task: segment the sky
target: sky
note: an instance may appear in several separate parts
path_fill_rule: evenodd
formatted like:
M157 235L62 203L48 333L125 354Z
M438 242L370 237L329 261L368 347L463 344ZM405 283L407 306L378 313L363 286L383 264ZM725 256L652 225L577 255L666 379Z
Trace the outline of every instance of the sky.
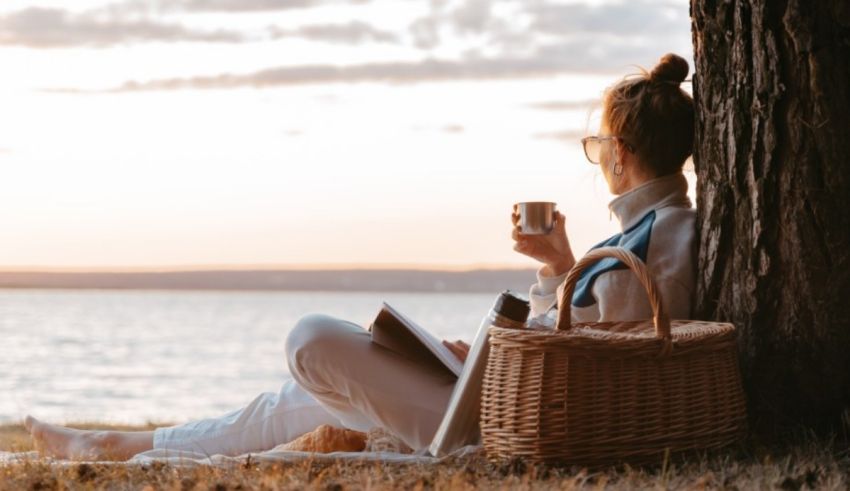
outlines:
M104 269L226 267L411 267L424 268L533 267L536 263L512 250L510 205L527 200L555 201L567 218L567 228L576 256L619 229L606 208L610 198L600 170L585 160L578 139L597 130L600 96L605 88L640 66L649 68L666 52L676 52L693 63L687 0L575 1L535 0L118 0L32 1L4 0L0 5L0 108L0 269Z

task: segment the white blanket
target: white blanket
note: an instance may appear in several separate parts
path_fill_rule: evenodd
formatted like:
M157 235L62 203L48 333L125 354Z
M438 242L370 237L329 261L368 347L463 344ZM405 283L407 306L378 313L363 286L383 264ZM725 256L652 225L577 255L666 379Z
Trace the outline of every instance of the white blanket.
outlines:
M224 466L244 464L249 458L251 462L294 462L306 460L331 462L339 460L347 461L421 463L438 463L448 459L470 455L483 451L483 445L467 445L441 458L436 458L425 453L425 449L415 454L406 454L390 452L348 452L316 453L297 451L271 451L245 454L233 457L221 455L208 456L197 452L154 449L136 455L127 461L121 462L105 461L92 463L116 465L141 465L160 462L175 466L188 467L201 465ZM58 465L76 465L80 462L49 458L42 459L36 451L15 453L11 452L0 452L0 466L29 461L39 460Z

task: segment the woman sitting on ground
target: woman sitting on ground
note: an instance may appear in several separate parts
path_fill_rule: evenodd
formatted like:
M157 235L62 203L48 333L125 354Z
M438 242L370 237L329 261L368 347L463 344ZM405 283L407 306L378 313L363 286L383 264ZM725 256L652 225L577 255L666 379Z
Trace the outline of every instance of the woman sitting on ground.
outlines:
M124 460L149 449L191 450L207 454L235 455L270 449L326 425L364 431L380 426L397 436L415 451L428 446L444 414L456 377L435 372L371 342L370 334L356 323L316 313L302 318L288 335L284 346L291 376L277 393L262 393L245 407L220 416L149 431L132 432L80 430L44 423L28 416L24 422L41 452L61 458ZM658 283L666 311L674 318L688 318L695 274L695 213L686 194L687 182L681 169L692 151L694 127L693 100L680 87L688 72L688 63L679 56L667 54L651 72L624 79L605 91L600 134L582 139L587 159L600 166L612 194L619 195L608 206L620 223L622 232L596 245L625 247L643 259ZM583 273L572 299L573 321L613 321L651 318L652 313L644 289L631 272L618 263L608 267L598 264ZM512 214L514 249L543 263L530 290L532 316L542 322L554 320L566 273L576 263L565 230L565 217L559 212L553 234L527 237L519 232L516 213ZM445 344L463 360L469 346L461 341Z

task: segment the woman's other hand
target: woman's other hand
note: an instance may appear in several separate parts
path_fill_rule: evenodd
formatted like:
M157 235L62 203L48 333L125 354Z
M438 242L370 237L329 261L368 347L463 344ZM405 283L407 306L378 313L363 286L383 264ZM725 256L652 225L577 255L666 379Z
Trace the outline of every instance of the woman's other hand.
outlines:
M544 276L557 276L568 272L576 263L565 231L565 216L557 211L553 231L545 235L523 235L520 229L520 217L518 207L514 205L512 216L513 229L512 237L515 242L513 249L520 253L538 260L545 265L543 272Z
M465 360L468 354L470 346L466 343L460 340L452 342L445 340L441 341L453 354L459 358L461 362L465 362Z

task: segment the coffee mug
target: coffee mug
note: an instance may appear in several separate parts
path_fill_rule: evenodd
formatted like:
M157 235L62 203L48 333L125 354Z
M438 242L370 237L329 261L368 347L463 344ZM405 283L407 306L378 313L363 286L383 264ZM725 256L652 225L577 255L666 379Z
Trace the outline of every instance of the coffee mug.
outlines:
M551 233L554 227L556 212L556 203L552 202L522 202L516 204L520 219L519 221L521 233L525 235L545 235Z

